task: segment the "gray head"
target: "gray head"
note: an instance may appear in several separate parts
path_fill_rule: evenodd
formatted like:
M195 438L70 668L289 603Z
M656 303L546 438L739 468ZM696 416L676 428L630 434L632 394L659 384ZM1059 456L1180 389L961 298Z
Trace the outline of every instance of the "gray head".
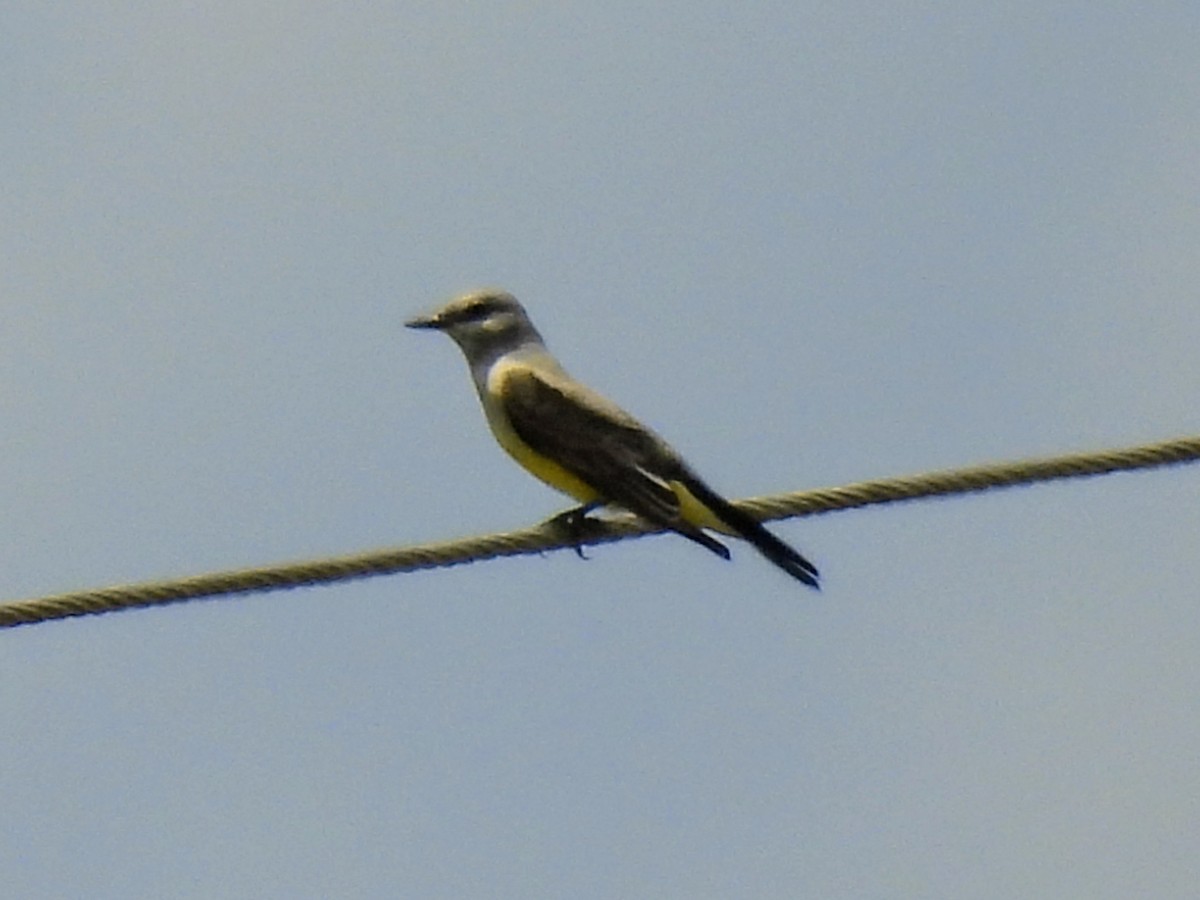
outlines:
M510 294L501 290L485 289L462 295L430 314L413 318L405 323L408 328L435 329L444 332L458 344L469 361L473 362L508 351L528 342L541 343L541 339L520 303Z

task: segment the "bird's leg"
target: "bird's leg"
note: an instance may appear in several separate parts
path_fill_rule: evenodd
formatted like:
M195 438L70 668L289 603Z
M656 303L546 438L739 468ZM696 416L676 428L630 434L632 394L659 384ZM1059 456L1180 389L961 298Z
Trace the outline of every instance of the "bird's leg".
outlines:
M587 559L583 551L583 540L589 530L588 526L596 524L587 518L587 513L603 504L595 501L569 509L547 520L544 524L548 527L565 533L571 542L576 553L581 559Z

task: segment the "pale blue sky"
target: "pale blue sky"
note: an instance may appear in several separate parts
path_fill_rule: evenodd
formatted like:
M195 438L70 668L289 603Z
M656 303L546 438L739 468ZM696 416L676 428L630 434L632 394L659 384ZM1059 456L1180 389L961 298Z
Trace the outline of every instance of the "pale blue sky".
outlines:
M404 331L404 317L483 283L514 290L568 368L659 429L732 497L1199 433L1200 377L1200 12L1193 3L899 3L677 4L201 3L159 7L117 2L9 5L0 13L3 188L0 354L0 600L522 527L566 506L504 458L488 437L458 351L442 337ZM739 545L731 564L667 536L595 549L586 563L564 553L330 587L45 624L0 635L0 869L11 897L819 897L826 898L1191 897L1200 878L1200 662L1200 471L1186 468L779 523L777 530L821 566L826 590L813 595Z

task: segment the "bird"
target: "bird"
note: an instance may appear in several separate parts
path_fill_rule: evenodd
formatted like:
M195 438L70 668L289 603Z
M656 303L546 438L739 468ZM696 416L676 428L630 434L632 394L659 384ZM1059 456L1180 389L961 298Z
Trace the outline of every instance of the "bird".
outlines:
M404 322L408 328L442 331L456 343L466 359L486 419L497 442L518 463L538 479L582 504L551 520L566 526L573 535L583 533L587 513L601 506L622 507L661 528L673 531L727 560L731 553L704 529L747 540L766 559L807 586L819 590L819 571L809 560L708 485L663 438L607 398L571 377L548 349L523 306L512 294L496 288L465 293L437 309Z

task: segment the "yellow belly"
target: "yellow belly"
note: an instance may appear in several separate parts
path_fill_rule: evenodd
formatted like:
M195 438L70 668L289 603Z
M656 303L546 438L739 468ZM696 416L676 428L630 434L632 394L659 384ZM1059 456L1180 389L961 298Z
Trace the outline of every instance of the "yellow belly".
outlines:
M493 424L493 432L499 443L509 455L528 471L543 482L585 504L600 499L600 495L597 491L559 464L535 451L517 436L510 426L505 429L498 429Z
M525 469L549 486L585 504L602 498L596 490L556 462L537 452L521 439L497 404L485 403L484 410L493 435L504 450Z

